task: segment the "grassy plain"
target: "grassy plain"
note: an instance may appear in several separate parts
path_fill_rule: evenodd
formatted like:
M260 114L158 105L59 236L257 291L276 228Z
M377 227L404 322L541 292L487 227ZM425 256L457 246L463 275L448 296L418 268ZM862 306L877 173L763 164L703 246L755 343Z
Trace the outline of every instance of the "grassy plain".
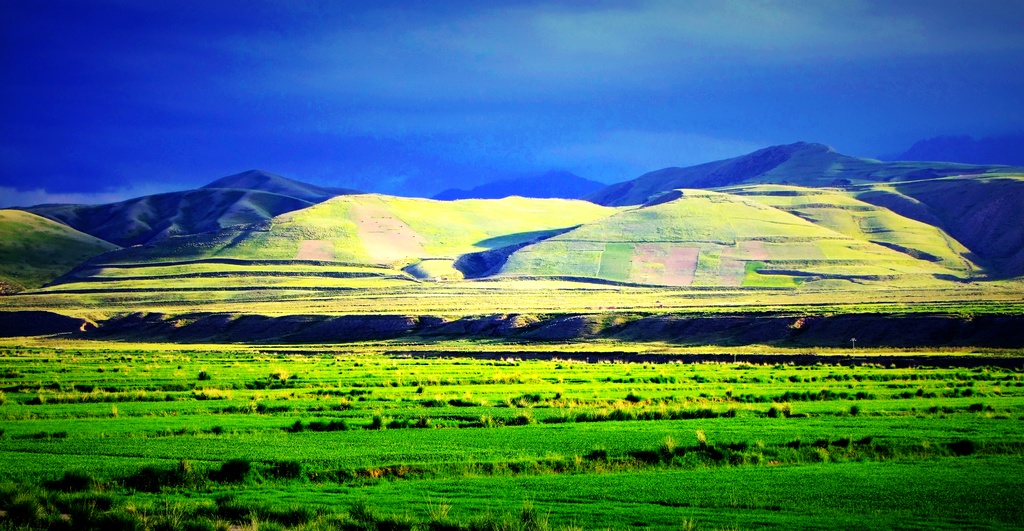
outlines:
M384 275L345 279L272 276L199 279L186 281L167 279L133 281L116 290L95 282L72 283L0 298L0 310L47 310L101 320L120 313L161 312L173 315L194 312L252 313L265 315L324 314L398 314L450 316L513 313L632 311L703 313L742 312L903 312L1006 313L1019 312L1024 305L1024 291L1019 281L982 282L944 287L918 288L884 285L848 286L841 282L826 289L731 288L668 288L604 284L545 279L522 279L499 281L421 282ZM757 279L756 273L747 275L748 279Z
M869 366L795 365L610 363L416 356L420 346L386 343L324 348L107 344L9 341L0 346L0 479L0 500L8 529L19 522L41 527L216 528L230 524L262 529L442 529L574 529L643 527L683 529L822 528L1018 528L1024 524L1024 439L1018 427L1024 418L1024 372L996 367L928 369L928 352L920 351L921 366L909 369ZM431 347L456 352L488 347L455 343ZM593 350L593 345L551 345L556 351ZM979 355L963 349L941 353L969 358ZM618 345L639 351L658 350L646 345ZM982 354L1017 357L1017 351Z

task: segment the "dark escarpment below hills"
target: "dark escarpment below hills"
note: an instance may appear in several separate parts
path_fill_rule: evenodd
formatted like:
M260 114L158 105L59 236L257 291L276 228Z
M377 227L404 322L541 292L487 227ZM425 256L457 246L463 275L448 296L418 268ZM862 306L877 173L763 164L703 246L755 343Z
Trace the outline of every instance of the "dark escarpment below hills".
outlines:
M867 314L821 315L743 314L725 315L646 314L566 314L548 315L500 314L454 318L402 315L296 315L273 317L257 315L202 313L173 316L159 313L137 313L114 318L83 328L84 321L51 314L45 321L61 327L41 329L25 326L21 335L63 333L85 339L151 342L280 344L324 344L403 339L421 342L449 339L500 339L523 343L539 343L596 340L615 340L631 342L661 342L677 345L705 345L734 346L759 344L781 347L849 347L851 338L857 338L857 347L941 347L1024 348L1024 315L983 315L968 317L944 314ZM43 321L38 312L14 312L2 314L3 333L11 337L20 325Z

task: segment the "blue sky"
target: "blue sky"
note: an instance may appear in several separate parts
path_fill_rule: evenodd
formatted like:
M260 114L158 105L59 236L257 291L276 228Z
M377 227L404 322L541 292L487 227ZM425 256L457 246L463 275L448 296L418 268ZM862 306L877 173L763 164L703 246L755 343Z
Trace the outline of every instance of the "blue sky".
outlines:
M919 139L948 134L988 136L1024 130L1024 2L694 0L515 2L373 1L293 1L32 0L0 4L0 206L55 201L104 201L201 185L228 174L259 168L312 183L410 195L560 169L605 182L619 182L665 166L684 166L742 154L765 146L802 140L826 143L850 155L873 156L902 151Z

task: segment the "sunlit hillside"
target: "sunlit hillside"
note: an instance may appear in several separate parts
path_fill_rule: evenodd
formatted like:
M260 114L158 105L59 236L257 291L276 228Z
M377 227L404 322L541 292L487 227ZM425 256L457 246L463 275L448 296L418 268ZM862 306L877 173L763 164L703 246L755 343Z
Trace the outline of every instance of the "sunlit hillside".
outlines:
M30 288L37 288L65 273L80 263L93 257L117 248L117 246L42 217L18 210L0 210L0 293Z

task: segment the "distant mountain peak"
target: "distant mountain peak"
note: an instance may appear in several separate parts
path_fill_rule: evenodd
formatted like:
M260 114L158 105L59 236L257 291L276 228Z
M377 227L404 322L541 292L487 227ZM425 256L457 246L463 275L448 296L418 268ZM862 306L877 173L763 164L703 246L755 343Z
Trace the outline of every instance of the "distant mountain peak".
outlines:
M315 186L303 183L260 169L252 169L246 171L220 178L202 187L203 188L230 188L253 189L261 189L259 187L268 183L285 183L307 187Z
M345 195L360 192L350 189L323 187L290 179L261 169L253 169L221 178L202 187L202 189L237 189L252 190L283 195L313 202L318 202L337 195Z

